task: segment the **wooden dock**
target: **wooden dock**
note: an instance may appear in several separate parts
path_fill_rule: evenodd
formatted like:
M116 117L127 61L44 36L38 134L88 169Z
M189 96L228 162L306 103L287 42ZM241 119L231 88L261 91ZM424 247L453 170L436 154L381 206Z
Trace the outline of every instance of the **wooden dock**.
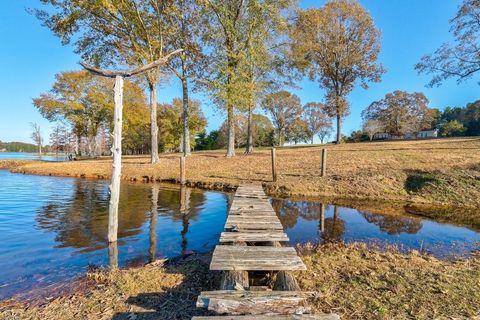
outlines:
M305 266L293 247L283 247L280 243L289 241L288 237L284 232L282 225L263 190L262 185L245 184L238 187L231 205L225 226L225 230L221 233L220 240L213 253L210 270L223 271L220 291L201 292L197 300L197 307L209 309L219 315L210 317L192 317L196 320L222 319L241 320L253 319L257 320L270 319L284 320L291 319L308 319L337 320L341 318L334 314L313 315L307 300L314 297L315 293L301 291L297 282L291 271L306 270Z

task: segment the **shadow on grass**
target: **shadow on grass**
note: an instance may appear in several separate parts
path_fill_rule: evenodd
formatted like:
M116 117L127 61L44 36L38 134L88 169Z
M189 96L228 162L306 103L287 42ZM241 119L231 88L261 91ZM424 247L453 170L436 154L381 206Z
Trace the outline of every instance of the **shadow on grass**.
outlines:
M425 186L434 184L439 182L433 173L414 170L412 170L407 171L408 176L405 182L405 190L409 192L418 192L422 190Z
M219 281L219 276L210 272L208 267L211 257L200 259L195 255L178 258L164 266L167 273L180 273L184 275L183 281L175 287L167 289L161 292L153 292L141 293L137 295L128 297L126 301L128 304L146 309L145 311L133 312L118 312L111 318L115 320L166 319L191 319L192 316L203 316L214 315L210 312L202 309L196 308L196 301L201 291L208 291L218 289Z

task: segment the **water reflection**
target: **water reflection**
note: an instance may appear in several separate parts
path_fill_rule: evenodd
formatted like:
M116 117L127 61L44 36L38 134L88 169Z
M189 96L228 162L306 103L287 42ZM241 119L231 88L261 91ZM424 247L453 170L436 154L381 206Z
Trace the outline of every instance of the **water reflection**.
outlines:
M381 230L386 232L391 235L397 235L402 233L415 234L422 228L422 223L420 218L398 216L392 215L383 215L375 214L363 211L359 211L363 216L367 222L372 223L378 226Z
M0 299L37 287L46 287L84 272L90 265L118 267L154 261L158 258L171 257L190 252L209 252L216 244L225 222L228 202L225 194L218 192L204 192L184 187L180 189L152 184L122 184L119 209L118 242L109 245L107 240L108 224L108 182L69 178L33 176L14 174L0 170L0 237L0 269L9 271L0 273Z
M426 251L440 257L466 255L473 250L478 249L480 238L480 234L469 229L448 224L444 224L406 214L381 214L324 204L312 201L296 201L284 199L272 199L272 204L290 239L291 245L310 242L317 243L340 242L338 241L352 242L357 241L396 245L406 250L413 249Z

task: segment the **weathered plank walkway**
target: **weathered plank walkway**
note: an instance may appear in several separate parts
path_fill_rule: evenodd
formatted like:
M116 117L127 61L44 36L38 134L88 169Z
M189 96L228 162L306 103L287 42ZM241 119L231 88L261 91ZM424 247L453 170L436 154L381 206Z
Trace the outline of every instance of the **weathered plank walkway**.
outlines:
M316 294L309 292L301 292L297 283L290 271L307 270L305 266L293 247L282 247L280 243L289 241L288 237L284 232L282 225L260 185L246 184L238 187L229 211L225 227L225 231L220 234L220 245L216 246L209 269L223 271L221 290L208 292L202 292L197 301L197 307L204 308L224 316L202 317L194 317L195 320L220 319L244 320L253 319L257 320L270 319L286 320L291 319L307 319L338 320L339 316L332 314L312 315L307 300ZM258 272L265 274L260 279L271 279L270 282L258 284Z

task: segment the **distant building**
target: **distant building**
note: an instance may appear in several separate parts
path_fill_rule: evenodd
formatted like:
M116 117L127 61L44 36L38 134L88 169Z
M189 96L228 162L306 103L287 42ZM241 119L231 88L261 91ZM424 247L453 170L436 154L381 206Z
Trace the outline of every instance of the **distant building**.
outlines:
M7 149L6 148L2 148L1 150L0 148L0 152L7 152Z
M417 138L420 139L433 138L437 138L438 136L438 130L436 129L434 130L427 130L421 131L418 133L417 134Z
M376 140L389 140L418 139L422 139L437 138L438 136L438 130L436 129L434 130L423 130L417 133L408 133L401 135L393 135L389 133L378 133L374 135L373 139Z

